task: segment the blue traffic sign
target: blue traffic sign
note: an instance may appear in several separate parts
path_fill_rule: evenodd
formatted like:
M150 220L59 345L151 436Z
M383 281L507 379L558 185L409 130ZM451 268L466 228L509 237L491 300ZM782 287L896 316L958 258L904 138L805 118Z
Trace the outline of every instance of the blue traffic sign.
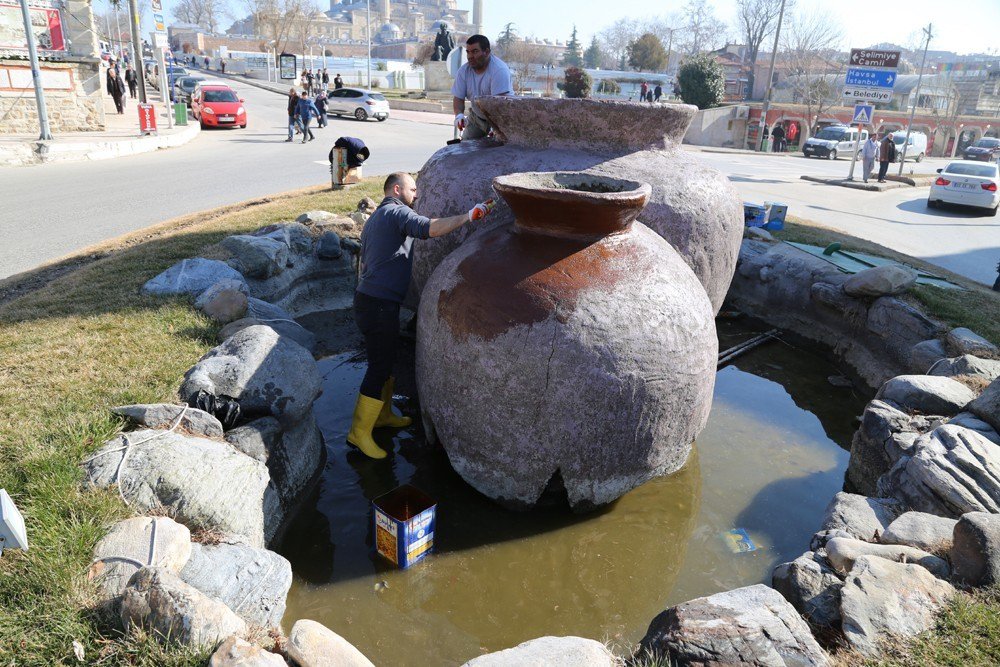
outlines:
M857 104L855 107L852 124L871 124L871 121L873 113L873 106L871 105Z
M845 85L850 86L858 86L893 89L897 76L895 70L888 70L852 67L847 69Z

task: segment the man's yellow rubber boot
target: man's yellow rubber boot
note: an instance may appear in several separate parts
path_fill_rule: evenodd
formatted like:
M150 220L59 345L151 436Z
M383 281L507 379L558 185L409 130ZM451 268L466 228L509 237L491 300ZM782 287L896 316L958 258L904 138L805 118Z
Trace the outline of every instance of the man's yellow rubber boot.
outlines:
M383 407L382 401L359 394L355 409L351 428L346 438L348 443L354 446L367 456L373 459L384 459L388 454L372 439L372 430Z
M381 396L383 403L381 411L375 425L376 428L380 427L403 428L412 425L412 419L405 416L398 416L392 412L392 399L394 387L394 378L390 377L383 386Z

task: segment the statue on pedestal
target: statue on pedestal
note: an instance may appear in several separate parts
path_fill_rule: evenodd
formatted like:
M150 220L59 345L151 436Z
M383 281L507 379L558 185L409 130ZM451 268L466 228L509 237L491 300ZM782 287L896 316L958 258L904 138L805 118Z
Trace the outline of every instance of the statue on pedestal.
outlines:
M455 39L453 33L448 29L449 27L447 23L442 22L436 35L434 44L435 48L431 60L434 61L445 61L448 55L455 47Z

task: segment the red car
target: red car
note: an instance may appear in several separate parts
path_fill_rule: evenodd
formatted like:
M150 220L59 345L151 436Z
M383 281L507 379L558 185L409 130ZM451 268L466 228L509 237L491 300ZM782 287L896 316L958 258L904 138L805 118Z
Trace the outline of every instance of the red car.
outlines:
M246 128L247 124L247 116L243 102L231 88L225 85L201 85L193 92L191 100L191 107L194 118L199 120L202 128L212 127L235 126Z

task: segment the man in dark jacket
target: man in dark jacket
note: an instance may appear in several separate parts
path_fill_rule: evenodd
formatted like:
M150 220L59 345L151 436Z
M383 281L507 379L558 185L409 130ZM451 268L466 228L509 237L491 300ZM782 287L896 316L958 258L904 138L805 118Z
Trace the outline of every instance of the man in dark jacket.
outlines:
M113 97L117 112L121 116L124 112L126 87L124 82L114 67L109 67L107 74L107 79L106 88L108 93Z
M304 91L298 101L296 108L297 115L302 125L303 138L302 143L313 140L314 136L310 128L310 121L312 117L319 117L319 111L313 101Z
M896 150L892 133L886 132L879 149L879 162L878 183L884 183L888 168L890 163L894 161L896 157Z
M334 79L334 85L335 89L342 89L344 86L342 78L338 72Z
M470 221L483 219L493 207L491 202L478 204L466 213L446 218L432 219L419 215L411 208L417 196L416 183L410 174L396 171L387 178L384 185L384 199L365 224L361 237L360 278L354 300L355 321L364 337L368 365L361 385L347 442L375 460L385 458L387 454L372 438L372 428L383 427L401 428L410 425L412 419L393 414L391 403L394 385L392 373L399 333L399 308L408 290L412 266L412 247L414 239L424 239L445 235Z
M125 75L125 80L128 86L130 98L135 99L136 97L138 78L137 80L137 75L133 67L130 64L127 68Z
M285 142L291 142L293 139L293 131L296 132L300 131L301 123L299 119L297 110L299 99L298 94L295 88L291 88L289 92L288 105L288 137Z
M785 131L782 125L780 124L775 127L772 133L773 145L773 152L784 152L785 148L784 144L785 136Z
M327 103L328 101L325 92L320 91L315 98L315 105L319 113L317 127L322 128L327 127Z

